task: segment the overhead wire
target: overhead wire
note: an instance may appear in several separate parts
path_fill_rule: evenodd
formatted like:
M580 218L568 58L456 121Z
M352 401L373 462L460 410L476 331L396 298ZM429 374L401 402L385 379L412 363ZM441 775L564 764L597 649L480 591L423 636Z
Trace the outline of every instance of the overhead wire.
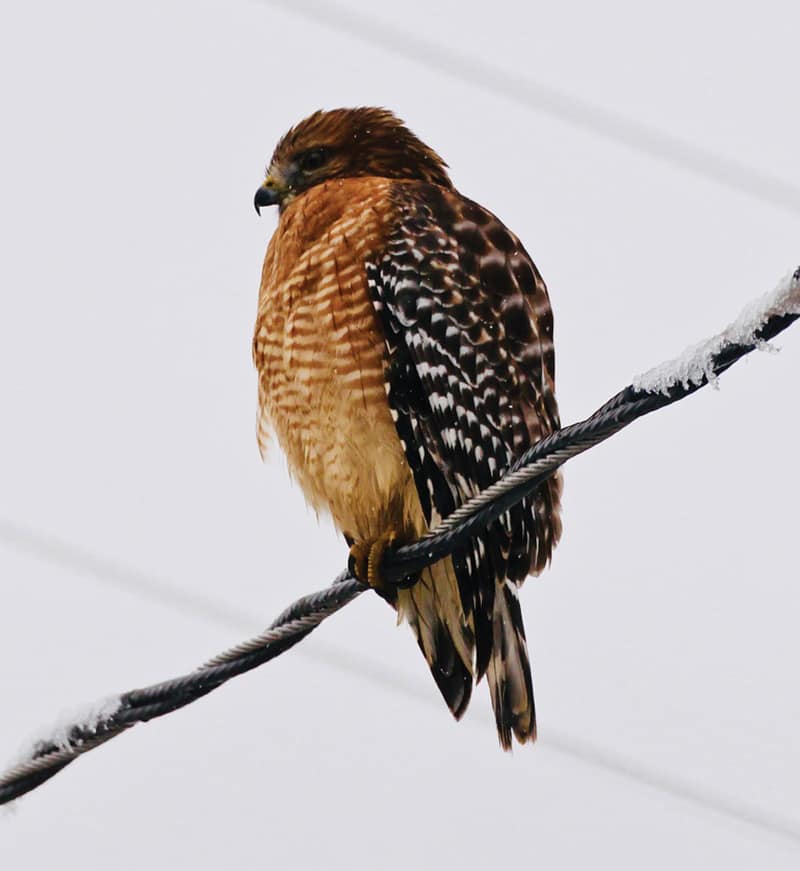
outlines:
M330 29L457 79L486 92L497 95L623 146L712 181L727 188L793 212L800 213L800 186L790 181L641 122L621 112L603 107L545 83L517 75L505 68L453 47L452 41L439 42L422 35L425 31L399 27L361 9L356 11L341 4L318 0L259 0L265 4L292 15L304 17Z
M753 349L760 347L800 317L800 269L767 300L772 307L745 336L738 321L700 350L698 374L647 391L630 384L583 422L562 428L527 451L498 482L460 509L457 523L446 523L420 542L387 553L381 572L385 580L400 579L406 583L408 574L443 557L487 526L512 504L528 496L571 457L605 440L638 418L687 397L710 382ZM0 777L0 805L39 786L79 756L138 723L168 714L206 695L234 677L256 667L289 650L329 616L368 589L345 571L328 588L301 598L286 609L265 632L214 657L198 669L186 675L122 694L101 717L69 725L65 738L40 740L29 755ZM695 791L666 783L668 791L697 800ZM736 803L707 802L712 809L730 814ZM796 837L786 825L776 820L766 829ZM754 812L748 821L757 826L767 815ZM784 308L775 309L776 298ZM659 778L650 778L652 786Z
M214 599L201 597L170 584L161 578L155 579L74 545L6 520L0 520L0 542L31 557L96 578L158 605L241 631L247 631L253 623L251 614ZM666 794L737 822L746 824L800 843L800 823L753 804L737 800L687 779L647 765L628 755L615 752L552 727L540 731L538 742L542 747L625 780ZM303 654L332 668L355 675L423 702L438 705L436 698L391 669L374 660L365 663L364 659L330 642L315 641L314 646L298 648ZM66 760L73 754L66 750L61 758Z

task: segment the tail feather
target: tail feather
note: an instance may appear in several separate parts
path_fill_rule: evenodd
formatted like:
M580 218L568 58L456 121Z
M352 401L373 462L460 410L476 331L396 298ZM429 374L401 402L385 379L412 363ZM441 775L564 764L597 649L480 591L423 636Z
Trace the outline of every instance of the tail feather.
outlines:
M451 561L447 559L423 570L416 584L409 589L399 591L397 603L399 617L407 619L415 634L420 648L430 668L433 677L452 714L459 720L470 702L473 682L473 662L474 636L461 607L457 584Z
M500 742L504 750L511 750L512 732L520 743L536 740L536 723L532 679L521 610L516 593L510 582L498 582L495 592L492 623L493 633L493 647L486 673Z
M435 645L432 658L429 662L432 675L439 689L454 717L459 720L467 708L471 697L473 681L471 668L467 668L460 657L444 623L438 621L435 630ZM427 658L427 652L420 641L420 646Z
M451 712L457 719L461 717L470 701L474 677L480 678L480 671L476 672L475 653L476 640L480 641L476 611L467 618L461 605L457 582L451 561L447 559L423 570L414 586L399 591L396 603L399 618L408 620L435 681ZM533 688L521 609L513 582L501 580L494 583L494 595L483 602L490 617L487 623L483 645L487 662L485 669L501 747L510 750L514 736L521 743L535 740L536 730Z

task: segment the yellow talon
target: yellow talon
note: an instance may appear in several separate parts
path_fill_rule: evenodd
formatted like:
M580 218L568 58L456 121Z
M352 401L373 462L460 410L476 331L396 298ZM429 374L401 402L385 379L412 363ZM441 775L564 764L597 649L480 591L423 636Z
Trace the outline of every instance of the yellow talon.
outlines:
M388 592L390 588L382 579L380 575L380 568L385 551L395 543L398 537L396 532L391 531L382 534L376 539L370 542L366 541L355 541L350 548L350 563L353 572L358 580L379 591Z

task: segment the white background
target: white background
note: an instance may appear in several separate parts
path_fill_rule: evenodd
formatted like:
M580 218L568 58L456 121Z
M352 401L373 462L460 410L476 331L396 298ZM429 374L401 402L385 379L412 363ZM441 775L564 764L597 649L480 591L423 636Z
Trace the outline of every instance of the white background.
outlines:
M549 283L556 317L559 396L564 423L584 417L638 373L716 331L800 261L800 185L796 3L671 3L518 3L215 2L43 3L4 5L0 27L2 106L0 313L0 756L10 757L29 736L78 703L181 673L265 625L288 601L330 582L346 561L342 539L306 509L277 452L262 467L254 439L255 378L249 354L261 260L277 216L255 217L251 200L275 142L288 126L320 107L378 104L391 107L447 159L456 186L497 213L521 236ZM551 570L522 592L536 681L541 741L502 755L482 686L462 724L452 722L410 634L377 597L363 596L292 653L167 719L140 727L73 764L0 821L1 868L432 868L437 867L796 868L800 859L800 656L797 548L800 333L780 337L781 354L756 354L711 389L641 422L566 468L565 533Z

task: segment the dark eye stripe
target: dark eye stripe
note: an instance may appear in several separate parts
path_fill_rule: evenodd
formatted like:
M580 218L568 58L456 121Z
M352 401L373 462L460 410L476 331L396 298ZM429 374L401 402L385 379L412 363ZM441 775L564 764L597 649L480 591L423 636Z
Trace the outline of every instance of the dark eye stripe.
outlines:
M321 167L328 160L328 153L326 149L322 148L315 148L302 155L299 159L300 168L304 171L312 171Z

